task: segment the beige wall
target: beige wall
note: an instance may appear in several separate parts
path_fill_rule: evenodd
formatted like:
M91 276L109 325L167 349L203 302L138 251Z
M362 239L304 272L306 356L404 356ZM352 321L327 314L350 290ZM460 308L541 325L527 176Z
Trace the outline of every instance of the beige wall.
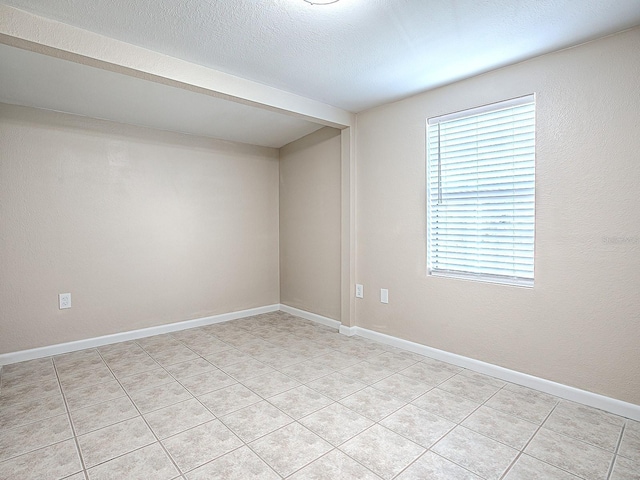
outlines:
M365 286L365 299L356 301L357 325L640 405L640 173L640 27L627 32L490 73L357 115L357 280ZM425 217L425 122L426 118L534 92L537 96L536 229L535 288L529 289L426 276ZM379 288L389 288L389 305L379 303ZM612 237L626 237L627 241L606 241Z
M14 351L278 303L279 299L278 230L278 150L144 129L73 116L0 104L0 354ZM58 310L57 293L72 292L72 309Z
M340 290L341 152L341 139L339 130L324 128L284 147L280 151L280 285L281 303L334 319L340 320Z

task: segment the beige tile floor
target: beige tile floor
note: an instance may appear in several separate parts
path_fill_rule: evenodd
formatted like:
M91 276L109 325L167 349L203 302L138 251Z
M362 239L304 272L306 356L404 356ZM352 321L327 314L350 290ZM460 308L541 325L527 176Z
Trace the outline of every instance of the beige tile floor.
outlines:
M72 479L167 479L373 479L640 480L640 423L566 401L441 362L362 339L342 336L336 331L281 312L269 314L2 367L0 378L0 479Z

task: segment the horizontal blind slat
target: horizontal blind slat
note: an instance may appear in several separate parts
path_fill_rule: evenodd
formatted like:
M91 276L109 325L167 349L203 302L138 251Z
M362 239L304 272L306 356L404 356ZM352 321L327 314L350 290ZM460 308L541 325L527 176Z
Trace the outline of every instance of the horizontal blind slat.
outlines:
M467 271L473 273L484 273L508 275L516 275L516 272L528 273L529 268L519 267L515 266L511 268L507 266L479 265L469 265L462 262L452 262L442 263L434 267L443 270L450 270Z

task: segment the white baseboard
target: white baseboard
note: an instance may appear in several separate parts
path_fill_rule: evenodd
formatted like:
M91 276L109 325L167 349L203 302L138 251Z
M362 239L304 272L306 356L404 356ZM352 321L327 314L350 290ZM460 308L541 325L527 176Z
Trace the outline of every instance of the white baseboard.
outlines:
M168 324L86 339L10 353L0 354L0 365L4 365L76 351L131 340L167 333L243 318L264 313L274 312L280 309L279 303L267 306L232 312Z
M337 329L341 328L341 322L333 319L316 314L306 311L295 308L284 304L280 304L279 309L284 312L318 323Z
M340 333L351 336L356 335L445 362L520 385L550 394L568 400L579 403L635 420L640 421L640 405L633 404L602 395L565 385L488 363L423 345L360 327L350 327L340 326Z
M344 325L340 325L339 329L339 333L344 335L347 336L352 336L356 335L356 328L359 328L357 327L348 327Z

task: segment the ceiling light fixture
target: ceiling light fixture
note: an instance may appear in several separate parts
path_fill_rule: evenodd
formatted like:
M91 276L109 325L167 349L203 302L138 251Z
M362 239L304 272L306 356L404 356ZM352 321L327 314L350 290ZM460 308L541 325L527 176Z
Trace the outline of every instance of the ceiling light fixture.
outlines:
M303 0L306 2L312 5L326 5L330 4L335 3L340 0Z

